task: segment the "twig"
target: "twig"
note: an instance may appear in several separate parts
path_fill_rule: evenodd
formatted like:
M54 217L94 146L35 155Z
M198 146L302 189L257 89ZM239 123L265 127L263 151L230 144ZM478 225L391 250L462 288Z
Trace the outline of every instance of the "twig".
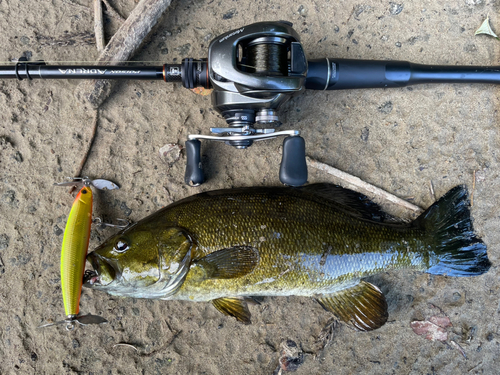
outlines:
M103 25L103 13L102 4L101 0L94 0L94 27L96 42L97 49L100 53L104 50L105 46L104 32Z
M127 20L119 14L109 3L107 0L103 0L101 1L105 4L106 8L105 12L110 16L115 18L121 21L121 22L125 22Z
M79 176L82 172L86 162L92 146L94 141L97 129L98 122L99 116L99 112L97 109L95 112L92 128L92 132L90 140L88 144L87 149L82 160L75 176Z
M461 346L454 341L452 340L450 340L450 342L451 346L459 351L466 360L467 360L467 356L466 356L465 352Z
M398 205L414 213L419 214L423 212L423 209L372 185L365 182L358 178L328 165L315 160L307 156L306 159L308 166L322 170L339 179L343 182L363 191L371 193L371 194L387 201Z
M476 179L476 170L474 170L473 173L473 179L472 190L470 198L470 202L472 208L473 206L473 201L475 189Z
M130 15L110 41L96 62L105 65L116 65L117 62L126 61L136 52L146 37L159 20L172 1L170 0L141 0L134 9ZM109 95L114 84L114 80L90 80L80 84L77 90L76 96L83 102L87 102L95 109L99 107Z
M113 344L113 348L114 348L118 346L124 346L133 348L136 352L139 352L139 350L134 346L130 344L126 343L119 343L114 345Z
M436 198L433 186L432 180L429 181L430 191L431 195L434 202L436 201Z
M92 132L91 137L87 146L87 149L75 174L73 175L76 177L80 176L82 172L86 162L95 138L97 130L99 114L99 110L95 110L95 113L92 128ZM74 185L69 191L70 195L75 189Z

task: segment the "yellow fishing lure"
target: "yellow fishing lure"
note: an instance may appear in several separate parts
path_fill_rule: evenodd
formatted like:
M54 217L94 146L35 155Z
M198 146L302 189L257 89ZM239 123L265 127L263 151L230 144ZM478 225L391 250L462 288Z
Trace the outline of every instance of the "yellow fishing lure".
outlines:
M79 192L72 206L67 222L64 234L62 246L60 267L61 277L62 291L65 313L69 319L75 318L79 312L79 306L86 258L89 242L92 216L93 195L90 186L84 186Z
M46 327L61 324L67 324L65 329L72 330L75 326L75 322L82 325L106 323L107 320L99 316L90 314L79 316L79 305L83 282L84 277L86 257L89 243L92 219L93 194L90 186L103 190L111 190L120 188L117 185L110 181L102 179L91 180L87 178L76 178L71 181L54 184L57 186L83 186L77 195L71 209L66 225L63 240L61 254L60 268L63 302L67 319L53 323L45 324L39 327ZM121 225L117 225L105 224L109 226L122 227Z

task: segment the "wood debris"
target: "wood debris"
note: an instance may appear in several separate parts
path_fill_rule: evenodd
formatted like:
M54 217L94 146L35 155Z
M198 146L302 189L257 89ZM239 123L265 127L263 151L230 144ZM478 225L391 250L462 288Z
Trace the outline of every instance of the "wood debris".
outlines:
M104 50L105 46L104 32L103 23L103 17L102 0L94 0L94 27L96 42L97 49L100 53Z
M344 187L352 189L372 197L374 196L386 201L396 204L406 210L411 212L413 214L419 214L423 212L423 209L389 193L358 178L340 170L306 156L306 160L308 167L319 169L337 178L342 182L338 183Z
M139 48L152 29L160 19L167 8L170 6L171 0L141 0L136 6L129 16L109 42L96 61L97 64L108 65L116 65L117 63L129 60ZM77 98L81 101L89 104L95 109L99 107L110 94L113 86L116 82L113 80L86 80L78 86L76 94Z

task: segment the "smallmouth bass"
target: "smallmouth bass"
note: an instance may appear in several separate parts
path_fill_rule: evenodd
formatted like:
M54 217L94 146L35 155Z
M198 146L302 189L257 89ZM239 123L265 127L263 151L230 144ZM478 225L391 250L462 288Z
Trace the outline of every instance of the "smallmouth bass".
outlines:
M474 233L471 221L466 186L456 186L411 223L399 223L361 194L331 184L315 184L299 188L263 187L222 190L198 194L171 204L107 240L87 257L95 271L87 286L113 295L170 300L211 301L218 310L245 323L251 322L247 301L254 296L312 296L324 307L356 330L367 331L383 326L388 317L386 299L378 288L362 278L392 269L418 269L435 275L474 276L486 272L490 266L486 246Z

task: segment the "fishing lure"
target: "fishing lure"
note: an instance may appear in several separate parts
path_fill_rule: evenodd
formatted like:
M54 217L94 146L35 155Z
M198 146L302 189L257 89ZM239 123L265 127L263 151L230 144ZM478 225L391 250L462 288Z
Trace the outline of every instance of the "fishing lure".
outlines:
M63 240L61 253L60 268L62 292L66 318L65 320L45 325L41 327L67 323L66 330L73 330L76 322L83 325L92 324L98 324L108 322L104 318L90 314L79 316L79 305L85 269L85 263L89 243L92 220L93 192L92 194L91 185L100 189L118 189L117 185L109 181L103 180L92 180L86 178L82 179L75 179L70 182L61 183L54 185L61 186L75 186L83 185L76 197L70 212L65 229Z
M79 305L85 265L85 259L88 248L92 218L92 213L93 195L89 184L85 184L78 193L71 209L66 226L63 239L60 265L62 292L66 317L70 320L76 319L79 312Z

